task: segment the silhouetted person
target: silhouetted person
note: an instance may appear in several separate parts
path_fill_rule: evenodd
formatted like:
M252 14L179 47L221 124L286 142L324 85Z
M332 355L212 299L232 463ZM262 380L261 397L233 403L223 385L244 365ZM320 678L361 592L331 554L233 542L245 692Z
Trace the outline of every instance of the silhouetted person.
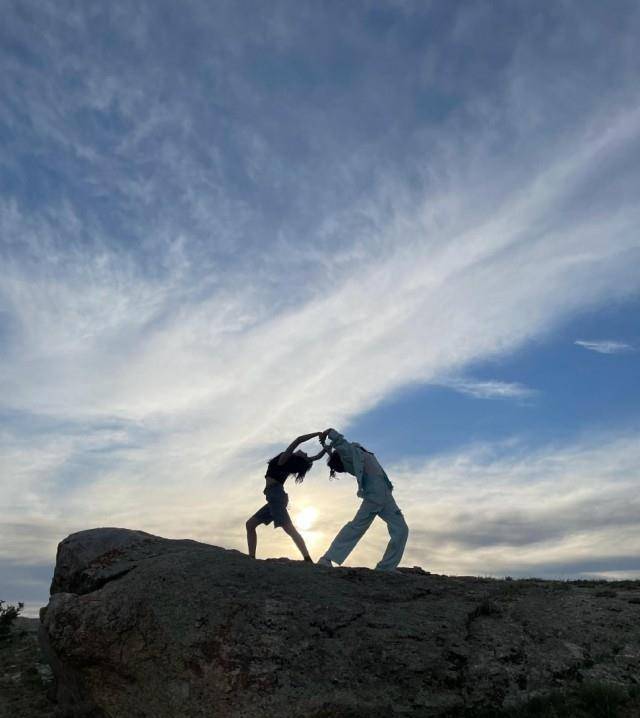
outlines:
M304 451L296 450L299 445L313 438L320 436L321 432L315 432L296 438L285 451L275 456L269 461L265 477L266 481L264 492L268 503L247 520L246 525L248 548L249 555L255 558L257 543L256 529L258 525L274 523L274 528L281 527L291 537L303 556L305 561L311 561L306 545L302 537L295 528L287 511L288 497L284 490L284 484L289 475L295 475L296 484L302 482L305 476L315 461L322 457L326 450L324 449L313 457L309 457Z
M393 487L389 479L373 453L356 443L349 442L339 433L332 428L321 433L320 441L330 454L328 463L332 477L337 472L346 472L355 476L358 484L357 494L363 501L354 518L341 529L324 555L318 560L317 564L331 567L332 562L342 564L370 526L377 515L387 524L390 539L384 555L375 568L382 570L395 570L402 558L408 535L408 528L404 518L392 495ZM331 442L330 447L325 447L326 438Z

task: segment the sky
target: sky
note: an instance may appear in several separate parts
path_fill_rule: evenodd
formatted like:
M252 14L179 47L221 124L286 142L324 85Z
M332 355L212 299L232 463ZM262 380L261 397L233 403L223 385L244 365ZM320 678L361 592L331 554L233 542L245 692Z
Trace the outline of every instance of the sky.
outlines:
M65 0L0 0L0 562L0 599L25 602L32 615L47 599L57 543L71 532L101 526L120 526L245 550L244 521L262 505L265 462L300 434L334 427L374 451L392 479L411 532L403 564L449 575L640 578L640 7L634 0L482 1L339 0L72 2ZM359 506L352 477L332 481L320 461L300 487L288 481L291 513L316 559ZM383 522L376 522L346 564L373 567L388 540ZM257 556L298 556L284 532L261 528Z

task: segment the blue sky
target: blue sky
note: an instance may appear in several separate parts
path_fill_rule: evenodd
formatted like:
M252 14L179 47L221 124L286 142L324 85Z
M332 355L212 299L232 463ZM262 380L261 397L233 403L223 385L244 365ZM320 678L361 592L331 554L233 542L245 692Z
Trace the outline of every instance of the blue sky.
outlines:
M618 577L640 575L638 522L640 238L640 12L636 2L277 2L21 2L5 2L0 38L0 442L0 597L40 605L45 599L57 542L73 530L112 524L244 548L243 521L260 506L264 461L299 433L335 426L375 450L391 475L411 529L405 562L443 573ZM317 512L304 534L316 556L358 505L351 481L328 482L326 468L318 466L303 487L291 487L292 512ZM386 539L378 525L349 560L354 565L373 565ZM296 556L281 532L261 532L259 554Z
M513 352L472 363L465 368L474 381L410 386L389 397L373 410L355 419L352 430L389 455L398 458L457 447L467 442L500 441L515 436L533 448L542 444L573 441L593 432L624 432L639 425L640 387L637 349L640 345L640 301L630 301L578 313L546 336L537 337ZM583 336L594 338L589 347L578 344ZM601 337L616 336L619 340L613 342Z

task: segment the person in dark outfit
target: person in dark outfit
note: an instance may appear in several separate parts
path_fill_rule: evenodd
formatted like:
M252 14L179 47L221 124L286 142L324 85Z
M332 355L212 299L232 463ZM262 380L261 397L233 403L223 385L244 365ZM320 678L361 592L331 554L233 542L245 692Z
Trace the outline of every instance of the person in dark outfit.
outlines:
M325 448L315 456L310 457L303 451L297 449L299 445L313 438L319 437L322 432L314 432L295 439L285 451L272 458L268 463L267 471L265 476L266 484L264 491L267 503L246 521L246 527L249 556L255 558L257 543L256 527L262 524L269 525L273 520L274 528L281 527L291 537L303 556L305 561L312 561L303 538L294 527L287 510L288 496L284 490L284 484L289 475L295 475L296 484L302 482L305 476L315 461L321 458L325 452Z

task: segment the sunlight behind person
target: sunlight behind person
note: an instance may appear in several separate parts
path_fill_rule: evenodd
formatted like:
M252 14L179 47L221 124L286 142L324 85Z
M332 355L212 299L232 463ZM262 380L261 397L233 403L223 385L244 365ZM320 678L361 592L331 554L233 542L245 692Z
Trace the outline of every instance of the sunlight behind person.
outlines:
M302 531L308 531L312 529L318 517L318 511L313 507L307 506L298 513L296 517L296 524Z

